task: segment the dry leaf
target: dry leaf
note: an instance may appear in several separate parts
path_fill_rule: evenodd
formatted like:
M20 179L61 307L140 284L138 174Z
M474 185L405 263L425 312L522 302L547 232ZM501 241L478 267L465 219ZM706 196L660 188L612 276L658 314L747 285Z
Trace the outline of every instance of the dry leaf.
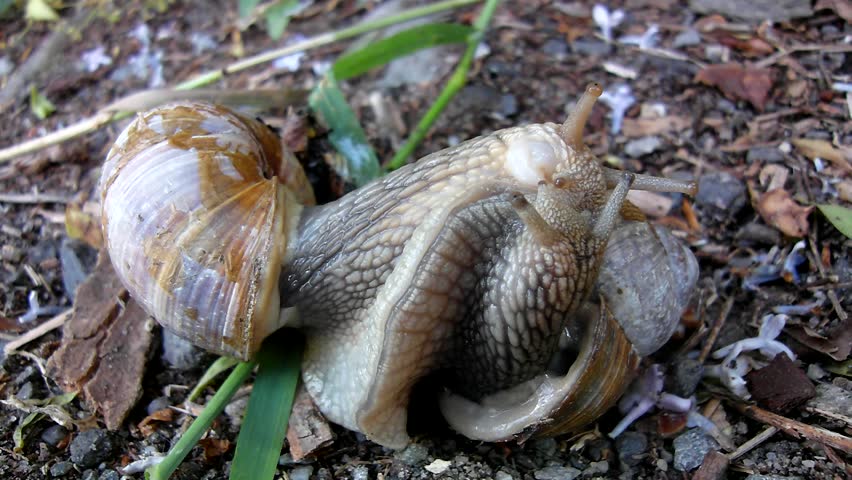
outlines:
M756 37L740 38L729 33L725 32L716 35L716 40L721 44L737 50L747 57L762 57L774 53L775 49L768 42Z
M805 329L799 326L793 326L785 328L785 332L799 342L808 347L829 356L835 360L840 361L845 361L852 350L852 317L849 317L825 337L809 332Z
M175 411L170 408L164 408L154 412L143 419L137 426L144 437L147 437L156 431L158 422L170 422L174 420Z
M773 71L768 68L760 68L748 67L735 63L729 63L720 65L712 65L702 68L695 77L695 81L711 86L716 87L724 93L726 97L736 100L747 100L758 110L763 111L769 96L769 91L773 84Z
M814 8L815 11L826 9L832 10L833 11L847 22L852 24L852 1L848 0L818 0Z
M808 217L814 207L804 207L795 202L787 191L782 189L775 189L762 195L758 201L757 210L766 223L776 228L786 235L799 238L807 235L809 226Z
M769 191L783 188L787 180L790 171L784 166L777 164L769 164L764 167L761 170L758 177L761 185L766 187L765 190Z
M625 136L632 138L660 134L666 132L679 132L689 127L692 122L690 118L684 116L670 115L669 116L653 118L625 118L622 125L622 131Z
M825 140L815 139L797 138L790 141L802 154L811 159L819 158L830 161L848 172L852 172L852 167L849 162L852 162L852 150L847 148L843 149L835 147L829 142Z
M228 451L230 447L230 442L226 439L219 439L208 437L200 440L198 443L202 446L204 459L208 462L214 458L220 456Z
M103 245L103 241L100 218L91 213L88 204L69 203L66 207L65 220L66 232L70 238L81 240L94 248L99 250Z

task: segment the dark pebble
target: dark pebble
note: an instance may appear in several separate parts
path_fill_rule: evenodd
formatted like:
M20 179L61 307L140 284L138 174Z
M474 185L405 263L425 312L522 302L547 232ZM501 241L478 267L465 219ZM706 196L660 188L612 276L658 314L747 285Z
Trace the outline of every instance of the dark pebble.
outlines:
M500 97L500 109L499 113L506 117L514 115L518 112L518 104L517 99L514 95L510 94L505 94Z
M56 463L50 467L50 475L53 477L61 477L69 473L74 468L73 463L66 461L61 461Z
M746 186L741 180L726 172L713 172L699 177L699 191L696 197L696 205L700 208L706 209L729 220L739 212L746 205Z
M549 56L555 57L558 59L562 59L567 55L568 51L568 46L564 39L560 38L555 39L549 39L542 45L541 50Z
M81 480L95 480L99 477L97 471L93 470L85 470L81 476Z
M46 444L54 448L56 448L62 440L64 440L68 434L68 430L60 425L54 424L44 430L41 434L41 440Z
M72 462L81 467L86 468L94 467L111 456L113 447L112 441L106 431L101 429L95 429L82 432L75 437L71 443L70 448L70 457Z
M632 466L638 465L642 460L646 452L648 443L646 435L642 433L627 431L618 436L615 441L615 446L620 460L627 465Z
M538 470L534 472L534 478L537 480L572 480L579 476L582 472L574 468L558 466L550 466Z
M677 470L687 472L692 470L700 466L708 452L719 449L718 444L710 437L700 429L694 428L676 437L673 444L675 450L674 457L674 465Z
M671 393L681 397L687 398L693 395L699 382L701 381L703 374L703 367L701 363L693 359L684 358L676 362L671 377L671 384L668 388Z
M120 480L121 478L120 474L114 470L106 469L108 470L103 471L98 478L98 480Z
M774 412L783 413L802 404L816 395L815 387L803 370L797 367L786 354L781 353L776 355L766 367L750 372L746 376L749 392L757 403Z
M166 396L162 396L156 398L149 403L146 409L148 416L158 411L168 408L171 404L171 400Z
M572 44L573 50L578 54L589 56L594 56L601 57L609 55L612 49L610 45L604 42L592 39L578 38Z
M760 162L777 163L784 161L784 155L782 151L775 147L753 147L747 151L746 159L748 163Z
M753 244L776 245L780 244L781 238L779 231L766 225L759 223L749 223L742 227L735 235L736 240L741 244Z
M20 387L14 396L20 400L28 400L33 397L34 387L32 382L27 381Z

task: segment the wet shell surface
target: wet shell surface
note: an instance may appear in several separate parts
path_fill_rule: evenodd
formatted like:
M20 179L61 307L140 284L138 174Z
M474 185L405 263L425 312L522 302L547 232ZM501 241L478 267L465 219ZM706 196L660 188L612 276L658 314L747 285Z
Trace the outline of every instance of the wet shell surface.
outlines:
M137 117L121 134L108 156L101 177L103 231L114 267L132 295L163 325L195 344L220 354L246 359L256 351L262 339L278 327L278 275L286 252L288 228L296 221L301 208L291 193L306 185L301 167L283 149L277 136L266 125L223 108L201 103L185 103L156 108ZM299 200L310 202L312 195L308 190Z

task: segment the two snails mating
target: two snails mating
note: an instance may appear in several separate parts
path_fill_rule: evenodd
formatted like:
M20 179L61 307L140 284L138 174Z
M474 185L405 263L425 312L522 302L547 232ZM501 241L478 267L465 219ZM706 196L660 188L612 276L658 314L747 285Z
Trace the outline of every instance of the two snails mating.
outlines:
M299 328L307 340L302 375L306 387L324 416L383 445L398 449L410 442L406 428L411 389L426 376L439 381L439 406L450 427L471 438L492 441L574 431L592 422L619 399L642 357L658 349L673 333L697 280L697 262L689 250L666 230L650 225L625 197L629 189L695 193L695 184L603 168L581 139L584 126L601 88L591 84L564 124L537 124L501 130L425 157L328 204L316 206L303 170L269 127L217 105L181 102L142 113L121 134L108 156L102 173L103 229L114 267L132 295L166 328L213 352L245 359L252 357L265 337L281 327Z

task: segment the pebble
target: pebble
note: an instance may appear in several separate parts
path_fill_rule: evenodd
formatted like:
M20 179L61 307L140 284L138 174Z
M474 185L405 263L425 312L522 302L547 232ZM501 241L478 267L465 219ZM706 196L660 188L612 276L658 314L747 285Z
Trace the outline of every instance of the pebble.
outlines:
M514 478L508 473L502 470L501 470L495 473L494 480L514 480Z
M421 444L413 443L395 455L397 459L406 464L411 465L417 465L423 463L427 460L429 453L427 448Z
M500 104L499 113L504 116L507 117L514 115L518 112L518 105L517 98L512 94L505 94L500 97Z
M292 480L310 480L313 470L313 466L301 466L295 468L289 472L289 478Z
M186 340L164 329L162 339L163 352L162 357L170 366L178 370L187 370L196 367L202 359L202 351Z
M452 462L446 460L440 459L435 459L435 460L423 468L433 474L438 475L443 473L448 470L452 463Z
M81 478L81 480L96 480L98 476L97 472L94 470L86 470L82 473Z
M121 480L121 476L116 470L106 469L99 475L98 480Z
M579 38L572 43L572 47L575 53L585 56L590 56L603 57L609 55L612 49L610 45L604 42L592 39Z
M158 411L168 408L171 404L171 400L166 396L160 396L151 401L146 408L147 415L150 415Z
M627 431L618 436L615 441L615 445L620 461L631 466L635 466L640 463L647 449L648 440L644 433Z
M67 429L60 425L54 424L42 431L40 437L43 442L51 447L56 448L61 441L65 439L68 433Z
M794 476L785 476L771 475L751 474L746 477L745 480L802 480L802 477Z
M673 41L672 46L675 48L679 48L691 46L698 45L700 44L702 40L700 34L695 30L690 28L683 31L676 36Z
M66 461L60 461L51 466L49 471L52 477L61 477L73 470L73 463Z
M556 454L558 445L555 439L551 437L546 438L534 439L531 445L534 450L542 455L546 457L552 457Z
M774 163L780 163L784 161L785 155L778 147L754 147L749 149L746 155L746 161L749 163L759 162Z
M654 152L661 149L663 146L663 142L658 136L648 136L628 141L624 148L624 152L630 157L637 158Z
M743 182L729 173L725 172L715 172L702 175L699 179L699 191L696 197L696 206L719 210L726 218L730 219L736 215L746 204L746 188Z
M718 445L713 439L698 428L694 428L678 436L673 442L675 450L674 457L674 468L680 471L690 471L700 466L705 456L709 451L719 449Z
M354 467L351 473L351 480L369 480L369 468L365 465L358 465Z
M692 10L702 14L713 13L719 13L726 17L756 22L768 21L773 22L779 22L788 21L794 18L810 17L813 13L810 0L690 0L689 5Z
M769 245L780 245L781 239L779 231L764 224L753 222L741 227L735 235L736 241L743 243L753 243Z
M703 376L703 365L695 359L685 358L681 358L676 362L671 377L671 384L669 387L670 392L681 397L687 398L693 395L699 382L700 382Z
M20 387L15 395L16 398L20 400L28 400L32 398L34 390L34 386L31 381L27 381Z
M534 478L537 480L572 480L579 476L582 472L575 468L559 466L550 466L538 470L534 472Z
M565 58L568 52L568 46L565 40L561 38L547 40L541 47L542 52L558 60L561 60Z
M591 462L587 468L583 472L583 477L591 477L595 475L602 474L606 474L609 470L609 463L606 461L600 461L596 462Z
M110 457L112 453L113 445L108 433L104 430L100 429L93 429L79 433L72 441L70 447L70 458L73 463L84 468L91 468Z

